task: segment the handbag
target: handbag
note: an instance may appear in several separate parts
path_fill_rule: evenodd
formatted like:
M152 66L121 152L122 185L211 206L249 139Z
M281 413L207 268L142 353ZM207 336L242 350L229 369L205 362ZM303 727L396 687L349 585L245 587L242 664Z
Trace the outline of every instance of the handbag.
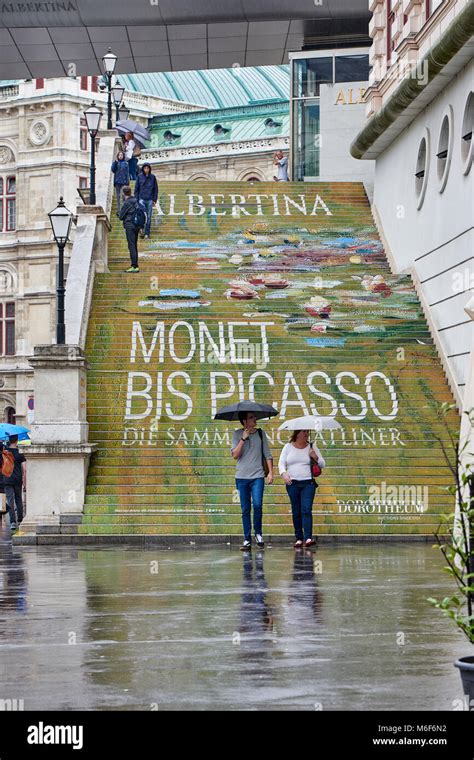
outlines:
M310 458L310 464L312 477L317 477L321 475L322 471L322 469L318 463L312 458ZM313 446L311 442L310 445L311 449L313 449Z
M263 447L263 435L262 430L258 428L257 431L259 435L261 441L262 447L262 466L264 471L265 477L267 477L269 473L269 468L268 463L265 457L264 458Z

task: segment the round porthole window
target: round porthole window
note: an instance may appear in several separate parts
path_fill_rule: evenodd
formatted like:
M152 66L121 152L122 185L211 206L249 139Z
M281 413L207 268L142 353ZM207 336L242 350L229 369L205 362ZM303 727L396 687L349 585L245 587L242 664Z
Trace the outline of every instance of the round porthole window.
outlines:
M417 209L420 210L423 204L426 192L429 169L429 153L430 137L429 132L427 128L419 146L415 171L415 193L417 200Z
M473 162L474 150L473 136L474 116L474 94L472 91L467 100L463 118L461 136L461 146L462 158L464 162L464 174L467 175L471 168Z
M453 119L451 105L445 114L442 121L439 135L438 146L436 155L437 159L437 168L438 178L440 183L438 191L443 192L446 186L452 157L452 147L453 131L452 127Z

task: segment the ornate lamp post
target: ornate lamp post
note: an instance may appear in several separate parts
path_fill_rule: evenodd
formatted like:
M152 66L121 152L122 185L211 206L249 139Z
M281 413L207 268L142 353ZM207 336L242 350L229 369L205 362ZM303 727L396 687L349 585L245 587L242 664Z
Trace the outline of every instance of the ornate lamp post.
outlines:
M85 118L88 131L91 138L91 151L90 174L90 197L89 201L90 205L96 205L95 180L95 174L96 170L95 165L95 139L99 130L102 113L93 100L93 102L84 113Z
M119 108L122 102L125 89L120 83L118 79L112 88L112 93L115 105L116 111L116 121L120 120L119 119Z
M112 78L114 73L117 60L117 56L113 54L109 46L108 53L102 57L103 65L103 70L107 81L108 97L108 122L107 127L109 130L113 128L112 121L112 94L111 96L112 88Z
M66 208L62 197L61 196L58 205L53 211L48 214L55 240L58 246L59 258L57 289L57 318L56 341L58 345L65 345L65 324L64 317L65 309L64 305L65 299L64 276L64 249L68 241L72 222L72 213Z

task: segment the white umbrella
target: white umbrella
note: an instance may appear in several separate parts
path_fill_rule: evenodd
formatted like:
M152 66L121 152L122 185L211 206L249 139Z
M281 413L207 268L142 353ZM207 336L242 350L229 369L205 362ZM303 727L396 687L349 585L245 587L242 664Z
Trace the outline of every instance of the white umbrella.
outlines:
M309 415L285 421L279 428L279 430L314 430L318 431L323 430L338 429L342 428L341 424L334 419L333 417Z

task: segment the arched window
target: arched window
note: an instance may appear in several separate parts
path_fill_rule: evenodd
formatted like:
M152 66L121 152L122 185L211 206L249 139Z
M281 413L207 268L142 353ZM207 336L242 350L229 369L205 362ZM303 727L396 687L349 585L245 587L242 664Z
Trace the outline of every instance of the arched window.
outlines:
M15 424L16 420L16 412L14 408L10 406L5 409L5 421L9 424Z

